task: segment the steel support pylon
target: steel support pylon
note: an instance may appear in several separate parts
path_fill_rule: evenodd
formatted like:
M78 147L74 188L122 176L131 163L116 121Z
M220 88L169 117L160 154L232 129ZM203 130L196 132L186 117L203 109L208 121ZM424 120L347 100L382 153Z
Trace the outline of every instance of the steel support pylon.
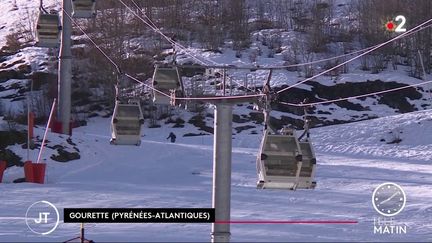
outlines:
M214 142L213 165L213 183L212 206L215 210L215 217L216 223L212 223L212 242L230 242L230 212L231 190L231 179L232 133L232 104L220 103L216 104L214 124Z
M58 102L57 121L60 121L62 124L62 134L69 134L70 129L71 113L71 94L72 72L72 65L71 42L71 37L72 25L69 16L71 16L72 8L72 4L71 0L63 0L62 26L61 43L60 51L59 55L58 82Z

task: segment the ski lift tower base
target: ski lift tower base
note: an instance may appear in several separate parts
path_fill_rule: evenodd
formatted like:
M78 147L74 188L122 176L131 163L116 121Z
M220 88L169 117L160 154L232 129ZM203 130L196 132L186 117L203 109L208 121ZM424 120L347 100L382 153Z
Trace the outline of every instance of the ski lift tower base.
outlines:
M238 103L251 102L256 102L255 99L248 98L246 99L238 98L240 99L231 99L207 100L207 102L215 104L214 127L213 172L212 201L212 206L215 210L215 223L212 224L211 241L214 242L230 242L230 213L231 191L231 175L232 153L232 117L233 105Z

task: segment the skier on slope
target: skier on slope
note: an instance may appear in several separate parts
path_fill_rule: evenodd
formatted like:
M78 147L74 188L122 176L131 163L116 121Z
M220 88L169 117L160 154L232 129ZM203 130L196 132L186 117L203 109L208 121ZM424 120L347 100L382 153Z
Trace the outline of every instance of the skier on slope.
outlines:
M170 139L168 138L172 139L170 141L173 143L175 143L176 137L176 135L172 132L170 132L169 136L165 139Z

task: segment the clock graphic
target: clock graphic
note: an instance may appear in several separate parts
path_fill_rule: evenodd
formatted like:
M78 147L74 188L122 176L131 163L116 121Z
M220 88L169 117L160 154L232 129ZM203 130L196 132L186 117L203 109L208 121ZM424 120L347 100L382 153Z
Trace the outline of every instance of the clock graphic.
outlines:
M406 195L403 189L398 185L394 183L388 182L380 185L375 189L372 195L372 203L376 211L382 215L390 217L398 214L402 211L405 206L406 202Z

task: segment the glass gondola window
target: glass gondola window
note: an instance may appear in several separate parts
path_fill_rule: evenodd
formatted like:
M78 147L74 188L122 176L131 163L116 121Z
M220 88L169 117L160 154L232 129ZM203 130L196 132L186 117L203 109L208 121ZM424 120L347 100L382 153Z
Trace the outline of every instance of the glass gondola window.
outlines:
M125 120L120 120L116 123L117 135L133 135L137 134L137 131L140 131L141 127L141 125L139 121L135 121L133 122Z
M265 150L268 151L284 152L289 153L294 151L291 149L292 148L296 146L295 141L292 139L287 139L286 137L280 136L270 136L268 137L268 141L266 144Z
M120 106L117 113L117 117L134 117L138 118L142 115L141 114L140 110L138 106Z
M300 142L300 145L302 153L302 162L303 160L300 176L309 177L313 178L316 164L316 160L315 155L310 142L309 141L307 142Z

